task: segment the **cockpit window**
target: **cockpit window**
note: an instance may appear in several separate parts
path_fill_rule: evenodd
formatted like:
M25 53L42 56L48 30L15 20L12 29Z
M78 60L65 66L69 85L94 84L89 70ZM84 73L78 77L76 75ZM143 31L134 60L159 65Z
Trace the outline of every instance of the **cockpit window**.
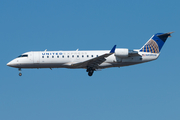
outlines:
M28 57L28 55L26 54L22 55L17 56L19 57Z

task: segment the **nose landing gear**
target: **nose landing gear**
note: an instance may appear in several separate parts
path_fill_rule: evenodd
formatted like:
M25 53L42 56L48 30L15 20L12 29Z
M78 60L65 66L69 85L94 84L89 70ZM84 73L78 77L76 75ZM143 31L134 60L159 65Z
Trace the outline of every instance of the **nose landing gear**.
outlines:
M22 68L17 69L19 70L19 76L22 76L21 69Z

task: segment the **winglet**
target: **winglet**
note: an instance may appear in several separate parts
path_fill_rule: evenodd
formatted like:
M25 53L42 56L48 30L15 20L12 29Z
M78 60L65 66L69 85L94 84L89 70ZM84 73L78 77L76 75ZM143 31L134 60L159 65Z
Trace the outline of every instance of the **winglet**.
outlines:
M115 46L111 49L110 53L114 53L116 48L116 45L113 45Z

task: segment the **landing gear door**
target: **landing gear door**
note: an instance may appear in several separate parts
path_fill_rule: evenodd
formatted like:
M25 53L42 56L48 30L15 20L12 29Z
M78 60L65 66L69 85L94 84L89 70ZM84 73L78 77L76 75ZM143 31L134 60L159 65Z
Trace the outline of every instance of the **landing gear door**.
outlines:
M33 62L35 63L39 63L40 61L40 53L38 52L33 52Z

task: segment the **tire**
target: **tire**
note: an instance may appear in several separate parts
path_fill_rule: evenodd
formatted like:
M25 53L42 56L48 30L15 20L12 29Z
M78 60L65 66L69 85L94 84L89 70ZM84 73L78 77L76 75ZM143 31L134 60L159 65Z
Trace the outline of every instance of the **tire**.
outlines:
M22 73L19 73L19 76L22 76Z

